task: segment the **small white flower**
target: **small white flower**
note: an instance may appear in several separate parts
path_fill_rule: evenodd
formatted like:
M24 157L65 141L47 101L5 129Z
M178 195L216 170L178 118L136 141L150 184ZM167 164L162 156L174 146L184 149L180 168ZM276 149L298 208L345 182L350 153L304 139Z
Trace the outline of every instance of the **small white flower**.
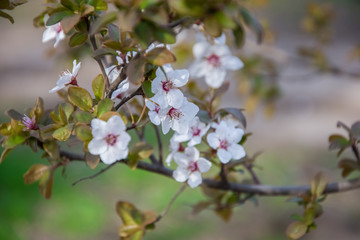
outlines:
M170 146L171 152L167 157L165 161L169 167L170 165L170 164L172 160L176 154L176 153L180 152L184 152L185 150L185 149L180 142L175 139L176 134L176 132L170 140Z
M130 51L126 53L128 54L123 54L119 51L117 51L115 52L119 55L117 56L116 57L118 64L118 65L122 65L123 64L128 63L130 58L135 56L138 53L134 51Z
M154 102L153 98L149 98L151 99L145 99L145 104L149 110L148 114L151 122L156 125L160 125L161 121L162 121L163 117L161 114L162 112L160 106L155 102Z
M170 49L170 47L167 43L166 45L162 43L151 43L147 49L146 48L145 53L147 53L153 49L156 48L161 48L166 47L169 51Z
M211 162L210 162L204 158L201 158L198 150L194 147L188 147L185 149L185 153L177 153L176 156L175 161L178 165L177 169L173 172L173 176L176 181L180 182L184 182L187 180L188 185L192 188L196 187L202 183L201 173L208 172L211 167Z
M202 138L210 128L210 125L206 125L205 123L202 123L198 117L195 117L191 122L190 124L188 133L184 134L178 134L174 135L174 139L177 141L182 142L189 141L188 144L188 146L193 146L198 144L201 143Z
M99 119L93 119L91 122L92 131L93 139L89 142L88 147L89 152L94 155L100 155L101 160L106 164L110 164L114 162L119 160L124 159L128 156L128 145L131 139L130 135L125 131L126 127L123 121L119 116L115 115L106 122Z
M212 45L206 41L202 41L195 44L193 48L193 52L195 60L190 70L192 76L197 78L204 77L207 84L212 88L219 88L225 80L226 72L228 70L237 70L243 67L243 63L238 57L232 56L229 47L224 44L225 37L221 37L216 40L214 45Z
M112 83L118 78L120 74L120 70L118 70L116 65L113 65L107 68L105 68L105 71L107 75L110 82L111 83Z
M209 133L207 136L207 141L211 148L217 150L217 155L222 163L226 164L232 159L238 160L244 157L246 153L243 147L238 143L244 135L244 131L240 128L236 128L232 125L229 126L226 121L221 121L217 126L215 132Z
M190 123L199 111L199 107L192 103L187 101L187 100L184 96L182 104L179 108L177 108L170 106L164 109L160 109L160 113L162 124L162 130L165 135L169 132L170 128L174 130L176 132L180 134L185 134L188 132Z
M163 68L165 72L159 67L156 72L156 78L152 82L151 90L156 95L153 97L155 102L159 103L160 107L164 108L168 106L178 108L181 106L184 95L178 88L184 86L188 81L189 77L189 73L186 69L180 70L173 70L170 65L164 65Z
M117 98L122 99L123 97L123 93L125 93L129 88L129 81L126 79L124 80L119 84L117 89L112 93L111 98L113 100L115 100Z
M65 35L62 29L60 22L53 25L49 26L47 26L45 24L46 29L43 34L42 38L42 42L44 43L50 41L51 39L55 39L55 42L54 47L58 47L57 46L61 40L65 39ZM50 16L46 15L44 17L44 23L46 23L49 17Z
M68 85L76 85L77 87L77 80L76 78L81 65L81 62L78 63L78 65L75 59L73 62L73 68L71 73L69 70L67 70L60 75L60 77L57 82L55 87L53 89L49 90L49 93L52 93L64 88Z

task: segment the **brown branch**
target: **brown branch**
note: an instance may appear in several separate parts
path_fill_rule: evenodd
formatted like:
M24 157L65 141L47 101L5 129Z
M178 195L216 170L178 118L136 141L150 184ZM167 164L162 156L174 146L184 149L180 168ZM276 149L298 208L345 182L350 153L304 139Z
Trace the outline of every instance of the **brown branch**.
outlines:
M142 89L142 86L141 86L131 94L128 96L123 98L120 103L118 103L115 107L116 111L117 110L123 105L134 97L139 95L144 96L144 93Z
M152 124L154 127L155 131L158 144L158 151L159 159L158 163L161 165L163 165L163 151L161 138L160 133L158 126L157 126L153 124Z
M263 185L259 185L236 183L231 183L229 182L225 183L211 179L203 179L203 183L208 187L223 190L229 190L234 192L247 193L256 195L269 196L285 196L298 195L308 191L310 191L310 186L279 186ZM329 194L343 192L352 190L360 188L360 178L350 180L341 182L329 183L325 189L324 194ZM139 161L137 167L137 168L151 172L159 174L172 178L173 170L158 164L153 164L141 161ZM61 155L68 158L70 160L77 160L84 161L84 156L79 154L75 154L61 151ZM115 163L123 163L127 164L127 160L123 160Z

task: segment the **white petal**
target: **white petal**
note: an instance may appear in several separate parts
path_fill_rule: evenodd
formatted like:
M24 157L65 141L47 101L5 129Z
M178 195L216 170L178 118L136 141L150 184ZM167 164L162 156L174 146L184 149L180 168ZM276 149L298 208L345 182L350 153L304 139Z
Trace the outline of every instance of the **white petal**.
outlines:
M180 108L184 100L184 96L182 92L178 89L173 89L169 91L167 95L167 101L168 105L169 105L175 108Z
M156 94L157 93L160 91L164 91L162 87L162 82L164 82L166 81L166 77L165 77L164 73L160 67L159 67L156 72L156 76L154 80L152 82L151 88L152 92Z
M173 173L173 176L176 181L180 182L184 182L188 179L189 175L190 174L188 170L184 169L178 167Z
M169 167L170 165L170 164L173 158L173 153L170 153L166 158L165 162L166 162Z
M171 73L168 74L169 80L170 78L175 87L181 87L185 85L188 81L189 77L189 71L185 69L181 69L183 70L176 70Z
M52 28L48 27L50 28L45 28L47 29L43 32L42 41L44 43L50 40L55 38L56 36L56 30L55 32Z
M183 142L187 141L191 139L191 135L189 133L189 132L185 134L175 134L173 137L175 141L179 142Z
M236 160L240 159L246 156L246 153L244 149L241 145L237 144L233 144L228 147L228 151L232 154L232 158Z
M163 120L162 125L162 130L163 134L167 134L168 133L170 129L170 125L171 123L169 118L167 117Z
M118 89L120 89L125 92L126 91L129 89L129 81L127 79L123 80L118 86Z
M208 53L209 49L211 46L208 42L204 41L203 42L199 42L194 45L193 48L193 54L195 58L202 58Z
M92 119L91 124L92 130L92 134L94 138L98 139L102 139L107 136L108 132L106 130L106 122L99 119Z
M90 153L94 155L98 155L106 151L107 151L108 147L107 143L103 139L97 140L99 139L93 139L89 142L88 147L88 149Z
M100 154L100 157L102 161L106 164L111 164L116 161L119 160L120 160L119 153L121 152L117 149L112 147L111 146L108 150Z
M161 118L160 120L159 114L154 111L149 111L148 113L150 120L153 124L158 125L161 123Z
M211 162L203 158L199 158L199 160L197 162L198 167L200 172L202 173L206 172L210 170L212 164L211 163Z
M230 161L232 157L231 153L223 149L219 149L217 152L217 156L218 156L220 161L225 164L229 162Z
M223 32L222 35L219 37L214 39L214 42L217 44L223 44L223 46L226 42L226 36Z
M217 134L213 132L211 134L210 132L207 136L207 141L210 147L214 149L217 149L220 145L220 141Z
M107 122L106 127L108 131L114 134L119 134L125 131L126 127L123 121L120 116L117 115L113 115Z
M193 147L187 147L185 150L186 157L190 160L195 160L199 159L200 154L197 148Z
M71 82L71 78L72 78L71 74L66 73L60 77L57 81L57 85L60 86L66 87L65 86L65 85L70 83Z
M208 85L212 88L218 88L221 86L225 79L226 74L226 70L221 68L213 68L213 69L207 72L205 76L205 80Z
M233 70L237 70L243 67L244 65L244 64L238 57L232 56L226 56L221 59L221 65L225 67L226 69Z
M115 146L118 148L120 148L127 149L128 147L129 141L130 143L131 138L129 134L127 132L123 131L118 137L117 142Z
M206 75L208 67L208 65L207 61L203 60L196 60L190 67L190 73L192 77L196 78L200 78Z
M196 171L196 172L191 173L188 180L188 183L191 188L194 188L198 186L202 183L202 178L200 172Z
M153 101L159 104L160 108L164 108L168 107L169 103L168 104L167 94L163 91L159 91L159 92L155 94L152 98Z
M81 62L78 63L78 65L76 60L74 60L73 63L72 75L75 76L77 75L79 70L81 66Z
M180 168L187 169L189 165L190 159L187 158L186 154L178 152L174 154L174 160Z
M227 55L231 55L231 53L230 49L227 45L219 44L215 44L217 45L213 45L210 50L211 52L216 54L218 56L222 56L222 57Z
M66 86L60 86L62 87L58 86L56 86L50 90L49 89L49 93L53 93L65 87Z

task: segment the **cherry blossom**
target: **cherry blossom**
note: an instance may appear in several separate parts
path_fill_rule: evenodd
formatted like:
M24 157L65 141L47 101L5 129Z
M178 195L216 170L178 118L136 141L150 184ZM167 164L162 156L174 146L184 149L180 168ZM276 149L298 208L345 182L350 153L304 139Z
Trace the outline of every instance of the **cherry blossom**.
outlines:
M120 74L120 70L118 70L116 65L112 65L112 66L105 68L105 71L107 75L110 82L111 83L112 83L118 78Z
M225 45L225 36L222 36L214 41L213 45L206 41L201 41L196 43L193 48L193 52L195 59L195 61L191 67L190 71L192 76L198 78L204 77L207 84L212 88L219 88L225 80L226 72L228 70L237 70L243 67L243 62L237 57L231 55L231 51L228 46Z
M164 117L160 114L164 111L160 111L161 109L159 105L159 104L156 103L153 98L149 98L151 99L145 99L145 104L149 110L148 114L151 122L156 125L160 125L161 122L163 118Z
M125 131L126 127L123 121L120 116L114 115L106 122L102 120L98 119L93 119L91 122L92 131L93 139L89 142L88 147L89 152L94 155L100 155L101 160L106 164L110 164L114 162L119 160L124 159L128 156L128 145L131 139L130 135Z
M185 149L185 153L176 153L175 161L178 165L177 169L173 172L173 176L176 181L180 182L184 182L187 180L188 185L192 188L196 187L202 183L202 178L201 173L208 172L211 167L211 162L205 159L200 157L199 151L194 147L188 147Z
M125 93L129 88L129 81L126 79L124 80L119 84L117 89L112 93L111 98L113 100L115 100L117 98L122 99L123 97L123 93Z
M116 53L119 55L117 56L116 57L118 64L119 65L121 65L129 62L130 58L136 55L138 53L134 51L130 51L125 54L121 53L120 51L116 51Z
M54 47L57 47L58 43L65 38L65 35L62 29L60 22L56 23L56 24L48 26L45 25L46 29L43 33L42 40L43 43L47 42L53 39L55 39ZM44 23L46 23L49 17L50 16L46 15L44 17Z
M190 123L199 111L199 107L194 104L190 102L184 97L181 106L177 108L170 106L164 109L160 109L160 113L162 125L162 130L165 135L169 132L170 128L174 130L176 132L180 134L185 134L188 132Z
M173 70L170 65L166 65L162 69L158 68L156 72L156 78L152 82L151 90L156 95L152 98L163 108L169 106L177 108L181 106L184 96L182 92L177 88L184 86L188 81L189 77L189 73L186 69L180 70Z
M176 153L180 152L184 152L185 150L185 149L180 142L175 139L176 134L174 134L172 138L170 140L170 146L171 152L167 157L165 161L169 167L170 165L170 164L172 160L176 154Z
M216 127L215 132L209 133L207 136L207 141L211 148L217 150L217 155L222 163L226 164L232 159L237 160L243 158L246 154L244 148L238 143L244 135L244 130L237 128L233 125L229 125L227 121L221 121Z
M77 87L77 80L76 78L81 65L81 63L80 61L77 65L77 61L75 59L73 62L73 68L71 73L69 70L67 70L60 75L60 77L57 82L55 87L50 90L49 89L49 93L52 93L64 88L69 85L76 85Z
M202 123L198 117L195 117L191 122L189 127L189 131L185 134L175 134L174 137L175 140L181 142L189 141L188 144L188 146L193 146L198 144L201 143L202 138L210 128L210 125L206 125L205 123Z

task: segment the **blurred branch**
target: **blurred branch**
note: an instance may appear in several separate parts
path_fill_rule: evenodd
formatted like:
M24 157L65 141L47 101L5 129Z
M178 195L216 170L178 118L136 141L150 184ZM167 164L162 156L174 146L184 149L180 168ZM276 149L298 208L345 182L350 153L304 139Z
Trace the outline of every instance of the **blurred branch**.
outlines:
M298 195L311 190L309 185L301 186L282 186L260 185L246 184L238 183L234 183L212 180L214 179L204 179L203 182L207 187L212 188L223 190L229 190L235 192L247 193L256 195L269 196L285 196ZM360 178L347 181L330 183L326 187L323 193L325 194L329 194L348 191L360 188ZM145 170L151 172L159 174L172 178L173 170L158 164L154 164L141 161L139 161L137 167L139 169ZM84 161L84 155L71 153L67 152L61 151L61 155L73 161ZM117 163L122 163L126 164L129 162L126 160L122 160L114 163L114 165ZM98 173L97 175L102 173L108 169Z

